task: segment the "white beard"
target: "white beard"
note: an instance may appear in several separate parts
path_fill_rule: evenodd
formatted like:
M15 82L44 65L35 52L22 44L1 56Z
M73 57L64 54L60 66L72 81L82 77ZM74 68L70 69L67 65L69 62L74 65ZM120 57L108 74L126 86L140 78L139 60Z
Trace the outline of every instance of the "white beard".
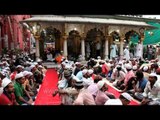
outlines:
M3 87L0 87L0 96L3 92Z

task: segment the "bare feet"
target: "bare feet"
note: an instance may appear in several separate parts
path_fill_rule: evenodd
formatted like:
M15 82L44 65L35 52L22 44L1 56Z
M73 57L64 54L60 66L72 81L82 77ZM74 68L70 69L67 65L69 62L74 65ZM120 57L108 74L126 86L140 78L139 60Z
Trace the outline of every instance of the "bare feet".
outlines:
M58 91L59 90L55 90L52 95L54 97L57 95Z

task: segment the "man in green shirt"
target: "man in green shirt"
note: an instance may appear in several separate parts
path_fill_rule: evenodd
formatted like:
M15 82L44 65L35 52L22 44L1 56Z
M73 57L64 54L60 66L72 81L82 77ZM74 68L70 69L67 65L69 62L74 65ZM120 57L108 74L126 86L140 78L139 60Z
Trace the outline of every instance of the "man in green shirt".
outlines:
M18 73L17 75L16 73L15 79L16 81L14 85L15 94L17 102L21 105L28 104L26 105L30 105L34 102L33 101L30 95L29 94L24 88L22 84L25 82L25 78L22 73ZM26 94L27 98L25 96Z

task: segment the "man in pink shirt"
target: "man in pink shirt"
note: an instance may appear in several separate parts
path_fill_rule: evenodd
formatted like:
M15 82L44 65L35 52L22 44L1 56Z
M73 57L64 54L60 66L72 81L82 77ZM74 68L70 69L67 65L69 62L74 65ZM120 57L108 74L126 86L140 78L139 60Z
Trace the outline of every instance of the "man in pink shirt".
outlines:
M125 65L127 72L125 76L124 82L120 87L121 90L123 90L127 84L131 77L135 77L135 75L133 71L132 72L132 67L129 63Z
M104 105L106 101L110 99L106 94L105 92L107 89L107 85L104 81L100 81L96 84L98 85L98 89L99 89L96 96L95 101L96 105Z
M132 70L132 66L129 64L126 65L127 74L125 76L124 84L126 85L130 78L135 76L134 72Z
M95 100L95 98L99 89L98 88L97 84L101 79L102 81L102 77L98 75L97 75L94 80L94 83L93 83L87 88L90 93L91 93Z
M78 96L74 102L73 105L95 105L95 103L94 99L92 95L88 90L89 89L84 88L83 85L83 81L76 81L75 86L75 87L79 92Z

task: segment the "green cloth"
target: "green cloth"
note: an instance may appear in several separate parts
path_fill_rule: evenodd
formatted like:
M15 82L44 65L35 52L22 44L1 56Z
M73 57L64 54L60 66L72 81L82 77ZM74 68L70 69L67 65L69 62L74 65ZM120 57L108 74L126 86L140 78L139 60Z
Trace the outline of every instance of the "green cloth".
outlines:
M159 44L160 42L160 23L153 22L149 22L146 24L149 24L157 28L150 30L146 30L145 33L145 37L143 43L143 45L155 44ZM134 43L138 43L138 35L133 36L135 37L131 37L130 41L132 41ZM153 32L153 34L152 35L148 33Z
M16 82L15 81L14 88L15 94L17 102L20 104L24 103L20 101L19 101L18 97L21 97L19 96L24 97L24 88L20 83Z

